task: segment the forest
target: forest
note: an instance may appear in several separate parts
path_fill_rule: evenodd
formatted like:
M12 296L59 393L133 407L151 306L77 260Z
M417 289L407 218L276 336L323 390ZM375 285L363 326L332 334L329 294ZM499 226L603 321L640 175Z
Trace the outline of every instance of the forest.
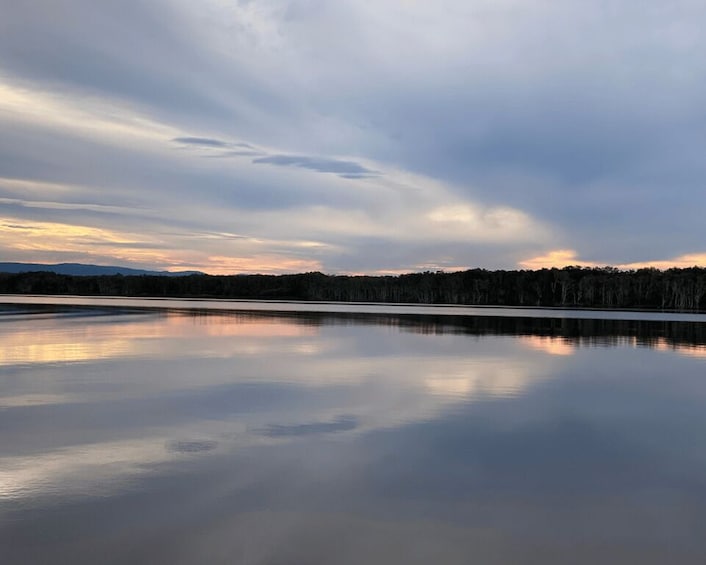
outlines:
M52 272L0 273L0 293L43 294L104 296L222 298L401 303L442 304L502 306L653 309L683 311L706 311L706 268L620 270L613 268L566 267L537 270L496 270L474 269L457 272L427 272L390 276L363 276L329 275L318 272L281 275L210 275L196 274L172 277L141 275L80 276L60 275Z

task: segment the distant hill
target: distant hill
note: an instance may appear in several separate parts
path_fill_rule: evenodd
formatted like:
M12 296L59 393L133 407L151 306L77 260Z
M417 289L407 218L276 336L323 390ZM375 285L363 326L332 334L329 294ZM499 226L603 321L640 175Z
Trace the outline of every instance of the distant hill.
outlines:
M141 275L160 276L176 276L201 275L205 273L197 271L185 271L175 272L146 270L115 266L107 266L73 263L49 264L18 263L14 262L0 262L0 272L8 273L45 272L51 272L64 275L85 276L114 275L137 276Z

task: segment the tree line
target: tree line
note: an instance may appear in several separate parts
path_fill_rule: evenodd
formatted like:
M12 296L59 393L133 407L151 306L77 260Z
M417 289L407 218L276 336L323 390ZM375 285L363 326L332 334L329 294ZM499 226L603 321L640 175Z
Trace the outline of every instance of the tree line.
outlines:
M0 293L45 294L64 294L101 296L230 298L291 300L513 306L599 308L625 308L694 311L706 311L706 267L660 270L651 268L626 271L611 268L566 267L537 270L496 270L474 269L457 272L433 272L413 273L396 276L363 276L329 275L318 272L283 275L193 275L173 277L143 275L139 276L83 276L61 275L52 272L0 273Z

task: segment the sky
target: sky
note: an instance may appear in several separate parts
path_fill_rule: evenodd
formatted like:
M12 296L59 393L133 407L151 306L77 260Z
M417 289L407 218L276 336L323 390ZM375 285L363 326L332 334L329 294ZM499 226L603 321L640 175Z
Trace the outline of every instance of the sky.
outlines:
M172 270L195 269L214 274L307 272L387 274L431 270L539 268L568 265L669 268L706 264L706 35L701 32L706 6L702 1L514 0L199 0L123 0L114 3L91 0L0 0L0 261L75 262Z

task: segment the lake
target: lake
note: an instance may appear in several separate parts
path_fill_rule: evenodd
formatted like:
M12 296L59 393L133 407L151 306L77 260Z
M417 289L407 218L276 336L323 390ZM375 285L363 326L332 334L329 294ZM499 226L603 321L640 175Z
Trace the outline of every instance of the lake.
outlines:
M102 299L0 296L0 318L0 561L3 565L55 563L244 564L488 564L703 563L706 547L706 321L705 315L362 305Z

